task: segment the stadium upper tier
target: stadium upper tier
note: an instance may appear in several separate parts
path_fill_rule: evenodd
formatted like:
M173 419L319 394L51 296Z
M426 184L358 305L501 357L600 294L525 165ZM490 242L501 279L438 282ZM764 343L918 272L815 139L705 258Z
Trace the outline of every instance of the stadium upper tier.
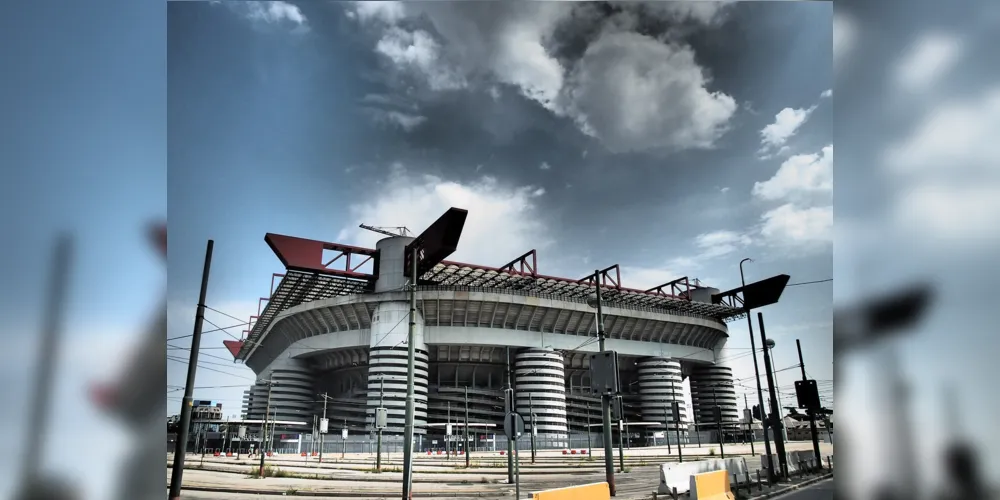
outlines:
M434 299L424 314L435 314L434 321L455 325L457 318L447 316L462 311L461 323L482 326L549 331L559 330L578 335L594 334L581 318L592 312L585 299L594 292L594 275L577 280L537 274L536 255L533 250L498 268L448 261L437 264L420 277L417 290L423 305ZM267 303L256 317L251 317L252 324L244 341L227 343L237 359L247 361L274 323L293 307L352 295L352 300L335 300L327 304L351 304L329 311L329 323L318 321L314 325L327 329L367 329L376 303L383 300L407 300L385 294L404 291L405 286L397 286L389 292L377 292L381 251L376 250L278 235L270 233L264 238L286 267L286 273L274 275L281 280L268 297L260 300ZM725 333L724 322L742 317L742 309L735 303L712 304L709 296L719 290L699 285L685 276L646 291L622 287L618 265L600 271L602 298L610 313L607 325L609 337L689 343L695 340L689 332L675 332L656 321L676 317L699 319L719 326L718 331ZM500 319L494 313L507 313L512 307L534 304L539 300L562 304L578 313L558 314ZM654 315L642 324L614 325L615 310L629 315L648 313ZM432 310L446 296L464 303L438 312ZM372 262L372 273L357 272L367 262ZM333 257L324 264L323 251L334 252ZM712 338L700 336L698 342L712 344ZM343 268L329 266L343 263ZM505 307L504 302L517 305Z

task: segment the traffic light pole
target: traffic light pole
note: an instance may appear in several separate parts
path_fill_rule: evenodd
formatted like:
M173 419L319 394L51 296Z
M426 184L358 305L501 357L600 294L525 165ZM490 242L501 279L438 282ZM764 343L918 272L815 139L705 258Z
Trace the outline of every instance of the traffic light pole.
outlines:
M778 419L774 426L774 434L775 448L782 476L788 478L787 459L785 452L784 442L781 435L782 424L780 420L780 411L777 407L777 399L772 370L772 363L767 349L765 348L763 353L769 394L770 396L770 408L772 416ZM757 313L762 345L766 345L766 336L762 313Z
M602 394L602 421L605 465L606 473L606 480L609 486L610 496L616 496L616 489L614 472L612 438L611 433L611 420L610 395ZM605 338L603 312L600 285L600 270L595 270L594 278L596 291L597 305L597 329L599 344L599 352L605 352Z
M759 400L759 404L762 412L761 418L765 451L765 456L767 456L769 462L772 455L768 433L768 424L766 416L765 404L760 376L760 372L756 355L756 351L752 319L751 314L751 310L747 309L745 312L747 316L748 329L750 336L751 348L753 360L756 386ZM768 483L773 485L774 479L773 465L767 468ZM750 259L747 258L740 261L741 286L746 287L742 264Z
M187 442L191 418L192 401L204 315L208 281L214 244L214 240L208 240L198 305L197 307L185 388L183 398L175 452L169 494L171 500L180 498L185 457L187 450ZM28 459L28 474L35 474L33 454ZM32 449L29 445L29 453L33 453ZM44 418L43 414L38 418Z
M823 467L818 438L817 428L815 418L815 409L807 409L807 414L809 418L811 434L817 469L822 469ZM796 338L796 343L800 364L802 379L804 381L808 379L805 370L800 341Z

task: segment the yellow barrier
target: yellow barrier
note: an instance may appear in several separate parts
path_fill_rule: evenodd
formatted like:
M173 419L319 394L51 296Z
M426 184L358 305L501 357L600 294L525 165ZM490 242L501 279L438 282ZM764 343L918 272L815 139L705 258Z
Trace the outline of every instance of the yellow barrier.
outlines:
M535 492L532 496L533 500L610 500L610 490L607 482L599 482L590 484L560 488Z
M720 470L718 471L708 472L692 475L691 480L690 496L692 500L736 500L731 490L729 478L729 474L727 470Z

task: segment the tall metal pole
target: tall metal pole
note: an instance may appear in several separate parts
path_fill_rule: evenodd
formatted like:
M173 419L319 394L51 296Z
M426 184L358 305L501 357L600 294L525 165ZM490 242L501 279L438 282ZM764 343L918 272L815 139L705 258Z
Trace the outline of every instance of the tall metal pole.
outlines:
M535 464L536 451L535 444L535 415L533 411L532 395L529 391L529 413L531 425L530 435L531 457L531 463Z
M721 459L725 459L724 448L724 441L721 411L721 407L718 403L717 398L717 389L715 385L712 386L713 392L713 401L714 405L718 410L713 409L713 413L716 418L717 429L720 448Z
M588 456L592 457L592 450L591 429L591 423L590 416L591 406L589 402L587 404L586 416L587 420Z
M452 452L451 441L451 434L450 429L451 425L450 416L451 406L451 402L447 400L447 409L446 432L445 441L446 455L446 459L450 461Z
M670 406L665 404L664 409L664 420L665 428L664 437L668 447L668 454L672 453L670 444L669 439L669 424L670 420L669 416L670 412Z
M383 430L380 426L377 430L377 441L376 464L376 472L379 473L381 472L381 456L382 434ZM379 408L383 408L384 400L384 378L380 376L380 393Z
M750 412L750 418L748 418L747 426L748 426L750 444L751 446L751 455L755 455L754 444L754 435L752 427L752 412ZM749 409L748 400L746 395L744 392L745 408L749 413Z
M470 468L470 454L469 431L469 410L468 389L467 385L464 392L465 406L464 438L463 448L465 457L466 468Z
M342 439L343 443L342 454L342 459L346 458L346 454L347 440L345 435ZM347 431L347 420L345 417L344 421L344 425L343 429Z
M624 403L619 395L618 397L620 415L618 421L619 441L618 445L619 459L619 471L624 474L624 430L623 425Z
M270 405L271 393L274 382L270 380L265 381L268 388L268 393L264 416L264 427L262 427L262 438L261 451L258 475L262 479L265 475L265 456L266 458L265 444L264 440L266 435L266 422L269 416L270 410ZM273 424L272 426L272 434L273 432Z
M415 347L415 324L417 272L417 265L418 257L416 248L412 248L410 257L411 263L410 274L411 278L409 320L407 342L408 346L407 387L404 432L403 489L402 494L403 500L411 500L412 473L415 400L414 389Z
M616 496L616 489L614 473L612 438L611 433L611 413L610 396L606 394L602 394L602 424L604 448L604 454L606 474L606 480L609 486L610 496ZM605 337L603 313L600 285L600 270L595 270L594 278L596 291L597 305L597 329L600 353L605 351Z
M787 459L784 444L781 434L782 423L779 420L773 423L777 432L774 432L775 450L778 455L778 460L783 478L788 478ZM777 405L777 401L774 384L771 359L767 349L765 347L764 352L765 371L767 375L767 379L772 415L776 417L780 415ZM762 313L757 313L762 345L766 345L766 336Z
M515 407L510 363L509 346L506 350L506 377L507 387L505 390L505 407L506 411L513 412ZM507 456L508 484L515 482L514 463L514 440L508 437L507 442Z
M181 411L177 440L177 446L175 450L169 494L171 500L180 498L188 436L191 419L192 400L203 324L208 282L214 245L214 240L208 240L207 245L198 305L196 311L187 376ZM33 463L29 454L28 470L30 474L34 474ZM34 421L44 418L46 415L36 415ZM44 403L35 408L45 411ZM47 339L51 342L51 333L43 341ZM61 291L57 296L57 301L61 295Z
M809 418L811 435L817 468L822 469L823 467L818 438L817 428L815 418L815 409L807 409L807 414ZM801 370L802 380L807 380L807 376L805 370L800 341L796 338L796 343Z
M747 316L748 329L750 336L752 356L753 357L755 378L757 392L762 413L762 422L763 436L765 448L765 453L769 461L772 457L768 432L768 420L763 414L765 411L764 399L762 387L760 380L760 375L758 363L756 355L756 351L752 320L751 316L751 312L748 308L745 312ZM752 260L748 258L745 258L740 261L741 286L746 287L743 269L744 262ZM774 482L773 466L767 469L768 479L769 484Z
M318 461L322 464L325 435L323 432L320 432L320 447ZM323 393L323 414L322 419L326 421L327 398L328 400L327 393Z
M784 408L781 400L780 390L776 392L778 408L779 408L779 418L781 418L783 424L784 420L780 413ZM773 359L773 348L775 344L772 339L768 339L768 344L767 348L772 359ZM783 440L787 443L788 442L787 431L786 427L782 425L781 430ZM774 378L776 386L777 387L777 372L772 365L772 375Z

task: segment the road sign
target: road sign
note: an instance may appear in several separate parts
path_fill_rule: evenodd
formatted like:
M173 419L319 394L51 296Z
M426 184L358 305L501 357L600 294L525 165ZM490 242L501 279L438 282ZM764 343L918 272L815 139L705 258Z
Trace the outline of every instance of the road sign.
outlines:
M451 423L447 423L446 426L446 434L447 436L451 436L452 434L452 425Z
M383 429L387 427L387 409L383 407L379 407L381 408L376 408L375 429Z
M321 418L320 421L320 433L324 434L329 432L328 431L329 423L329 419L325 418Z
M599 394L619 394L619 383L618 356L616 351L604 351L590 355L590 369L592 390Z
M815 410L821 408L821 404L818 392L818 388L815 380L796 380L795 385L798 406L800 409Z
M344 428L343 430L342 428L342 438L343 440L347 440L348 438L348 429Z
M524 432L524 422L523 418L520 414L511 412L505 415L504 424L504 431L508 439L517 440Z
M713 421L716 423L721 423L722 421L722 410L721 406L713 406L712 410L713 416Z
M673 400L672 405L673 421L676 422L680 422L680 406L679 402Z
M417 273L419 277L453 253L457 248L467 215L467 210L455 208L451 208L405 247L404 262L404 276L410 277L412 265L412 251L416 249L417 257Z
M621 396L615 396L612 400L612 407L611 407L613 419L618 420L624 419L623 408L623 402Z

